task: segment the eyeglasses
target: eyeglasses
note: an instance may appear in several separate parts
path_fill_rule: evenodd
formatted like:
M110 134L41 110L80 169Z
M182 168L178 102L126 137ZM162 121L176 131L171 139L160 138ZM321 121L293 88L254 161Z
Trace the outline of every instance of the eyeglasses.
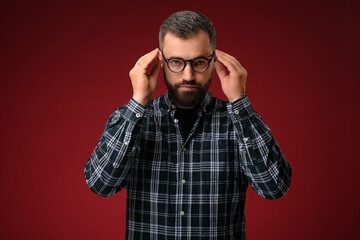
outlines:
M208 68L215 54L215 51L211 56L210 58L200 57L189 60L185 60L181 58L174 58L166 59L162 53L163 58L167 64L169 70L175 73L179 73L183 71L186 67L186 63L189 62L191 67L193 71L200 73L205 72Z

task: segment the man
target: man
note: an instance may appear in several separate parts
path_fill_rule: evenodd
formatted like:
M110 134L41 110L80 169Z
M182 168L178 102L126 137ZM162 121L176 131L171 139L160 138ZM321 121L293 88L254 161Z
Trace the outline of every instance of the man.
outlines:
M234 57L216 49L216 33L211 21L201 14L188 11L174 13L166 19L159 30L160 47L141 57L130 72L133 89L133 97L127 104L115 110L107 122L103 133L96 148L85 166L85 175L89 189L102 196L110 196L127 187L127 206L126 239L245 239L245 221L244 210L246 191L249 182L256 193L267 199L275 199L284 195L289 189L291 178L291 167L282 154L278 145L260 116L254 111L248 98L245 94L246 71ZM213 98L208 91L211 81L215 67L228 102ZM166 94L152 100L161 67L163 69L165 82L169 90Z

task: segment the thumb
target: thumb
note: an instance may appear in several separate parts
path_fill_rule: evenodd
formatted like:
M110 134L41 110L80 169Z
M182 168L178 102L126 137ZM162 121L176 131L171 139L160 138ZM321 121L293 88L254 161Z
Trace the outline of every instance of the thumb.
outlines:
M155 81L155 85L156 84L159 73L161 66L161 62L160 60L158 61L153 65L150 75L148 76L150 83L154 84Z
M215 63L215 68L220 80L222 81L227 75L227 73L226 69L223 64L218 61L216 62Z
M161 67L161 61L159 61L161 60L157 61L154 65L150 74L150 77L156 77L156 79L158 75Z

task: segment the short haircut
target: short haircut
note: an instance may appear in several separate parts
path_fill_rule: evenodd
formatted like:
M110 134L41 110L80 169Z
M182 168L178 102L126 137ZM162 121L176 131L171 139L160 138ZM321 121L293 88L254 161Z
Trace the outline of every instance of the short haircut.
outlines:
M203 14L191 11L179 11L181 12L176 12L171 15L167 18L166 18L160 27L159 37L159 41L160 49L163 50L163 42L166 34L171 33L180 38L186 39L196 34L201 30L205 32L209 35L210 42L210 46L213 52L216 48L216 32L211 20L204 15Z

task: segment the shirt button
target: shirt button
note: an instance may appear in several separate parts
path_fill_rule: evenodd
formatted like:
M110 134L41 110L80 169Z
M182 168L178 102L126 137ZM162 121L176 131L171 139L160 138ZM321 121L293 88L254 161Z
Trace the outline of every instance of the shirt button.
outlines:
M182 216L186 213L183 211L181 211L180 214Z
M239 114L239 110L235 110L234 112L236 115Z
M174 119L174 122L177 123L178 123L178 119Z
M136 117L139 118L141 117L141 114L140 113L136 113Z
M185 147L181 150L184 152L187 150Z
M250 139L248 137L244 137L246 138L243 138L244 142L246 142Z
M183 178L181 182L184 184L186 183L186 180L184 179Z
M128 145L130 143L126 141L126 142L123 143L126 145Z
M171 108L174 109L175 109L175 105L171 105Z

